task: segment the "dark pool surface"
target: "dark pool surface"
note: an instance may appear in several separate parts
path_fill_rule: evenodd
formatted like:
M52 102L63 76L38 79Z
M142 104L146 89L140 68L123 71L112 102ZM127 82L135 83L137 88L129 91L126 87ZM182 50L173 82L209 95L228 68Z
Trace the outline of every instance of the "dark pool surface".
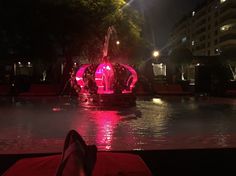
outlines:
M67 132L71 129L77 130L84 138L88 144L96 144L100 150L145 150L168 149L205 148L219 148L236 147L236 99L200 97L165 97L161 98L155 97L146 97L138 98L136 107L121 109L103 110L89 109L85 109L78 106L75 99L69 99L68 97L34 98L20 98L0 97L0 154L9 153L31 153L54 152L60 152Z

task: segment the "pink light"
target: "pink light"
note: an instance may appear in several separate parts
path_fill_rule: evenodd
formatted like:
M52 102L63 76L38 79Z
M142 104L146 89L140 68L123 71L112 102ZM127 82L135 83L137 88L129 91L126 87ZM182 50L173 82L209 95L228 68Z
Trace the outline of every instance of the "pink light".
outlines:
M78 110L77 112L73 114L70 126L71 129L76 129L84 138L88 144L94 144L95 140L97 146L99 150L111 150L112 148L113 143L117 141L114 138L114 133L121 119L121 116L120 116L118 111L102 111L96 110L88 111L88 116L81 116L80 115L81 111ZM93 123L92 126L88 125L83 125L88 123L88 117L92 119Z
M53 107L52 110L54 112L60 112L61 110L61 108L57 107Z
M82 80L84 79L80 77L76 77L77 82L78 81Z
M114 72L111 64L109 63L101 63L97 68L95 74L95 81L98 88L97 94L110 94L114 93L112 86L114 79Z
M77 71L76 76L77 85L79 85L82 89L85 85L85 84L83 80L83 77L85 70L91 65L87 64L85 65L84 65Z
M112 64L108 62L106 62L99 64L96 68L94 67L90 69L92 69L91 71L95 72L94 78L97 88L97 93L100 94L113 94L114 92L115 74L114 69ZM127 87L126 89L121 92L124 93L132 93L132 91L138 79L136 71L130 66L124 64L120 64L120 69L122 69L125 74L118 79L120 79L126 83L120 83ZM84 80L86 76L85 73L87 69L92 65L88 64L81 66L80 68L76 74L76 78L75 78L77 83L80 87L81 89L81 93L85 93L89 90L86 89L85 91L84 87L86 86L85 80ZM119 76L119 75L120 74L116 75Z
M93 111L93 116L97 125L98 130L96 138L96 143L103 147L104 150L110 150L112 146L113 138L113 134L120 120L120 116L117 113L117 111L95 111L94 113Z
M131 93L133 88L134 88L135 85L138 80L138 77L136 72L131 66L123 64L120 64L127 69L128 69L131 74L127 80L126 85L127 86L128 86L130 90L129 91L127 90L122 91L122 93Z

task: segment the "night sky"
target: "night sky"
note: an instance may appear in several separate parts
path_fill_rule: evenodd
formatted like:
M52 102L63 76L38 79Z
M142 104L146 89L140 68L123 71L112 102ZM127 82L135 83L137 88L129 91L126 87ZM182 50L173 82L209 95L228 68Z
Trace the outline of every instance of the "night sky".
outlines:
M139 10L142 15L144 16L145 20L145 25L144 32L148 37L149 41L152 43L154 48L161 49L166 45L170 32L174 24L180 20L183 16L187 14L197 7L197 6L206 1L207 0L133 0L131 4L131 6L132 6Z

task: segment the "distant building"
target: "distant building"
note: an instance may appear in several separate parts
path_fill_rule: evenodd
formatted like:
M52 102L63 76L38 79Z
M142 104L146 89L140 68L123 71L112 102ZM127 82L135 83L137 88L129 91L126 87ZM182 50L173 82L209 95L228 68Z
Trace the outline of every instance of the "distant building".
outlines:
M179 47L185 47L191 50L194 56L214 56L220 54L222 50L229 47L236 46L236 0L207 0L206 2L186 16L179 21L174 27L171 34L170 38L168 42L168 48L169 52Z

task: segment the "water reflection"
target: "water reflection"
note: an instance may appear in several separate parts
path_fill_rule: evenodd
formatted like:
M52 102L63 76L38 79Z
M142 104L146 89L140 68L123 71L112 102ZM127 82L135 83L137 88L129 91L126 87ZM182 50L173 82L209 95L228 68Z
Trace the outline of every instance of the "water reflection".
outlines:
M120 120L120 116L117 113L117 111L92 111L91 115L94 117L97 126L96 143L98 144L103 147L105 147L102 149L109 150L110 150L112 146L113 141L113 137L114 131L116 128Z
M154 104L161 105L159 106L166 105L165 101L164 101L160 98L153 98L152 100Z
M151 98L147 99L138 99L136 107L112 110L96 110L80 108L75 102L55 98L43 99L38 98L28 99L15 99L14 104L6 98L0 100L0 152L8 153L35 152L56 152L61 151L66 133L71 129L77 130L84 138L88 144L96 144L100 150L141 150L164 149L187 148L236 147L236 120L235 115L236 111L236 101L232 99L218 99L210 98L206 99L184 98L178 98L174 97L168 98Z
M94 143L98 146L99 150L113 150L118 148L122 148L122 146L126 147L125 145L132 147L131 144L135 144L139 142L135 142L136 137L131 134L133 134L132 130L133 126L129 123L134 123L134 121L141 117L141 112L135 109L130 109L126 110L116 110L118 111L112 110L108 111L96 110L82 110L76 111L78 115L74 116L73 120L71 123L71 128L77 130L85 138L87 143L94 144ZM83 116L85 115L79 116L86 113L86 118Z

